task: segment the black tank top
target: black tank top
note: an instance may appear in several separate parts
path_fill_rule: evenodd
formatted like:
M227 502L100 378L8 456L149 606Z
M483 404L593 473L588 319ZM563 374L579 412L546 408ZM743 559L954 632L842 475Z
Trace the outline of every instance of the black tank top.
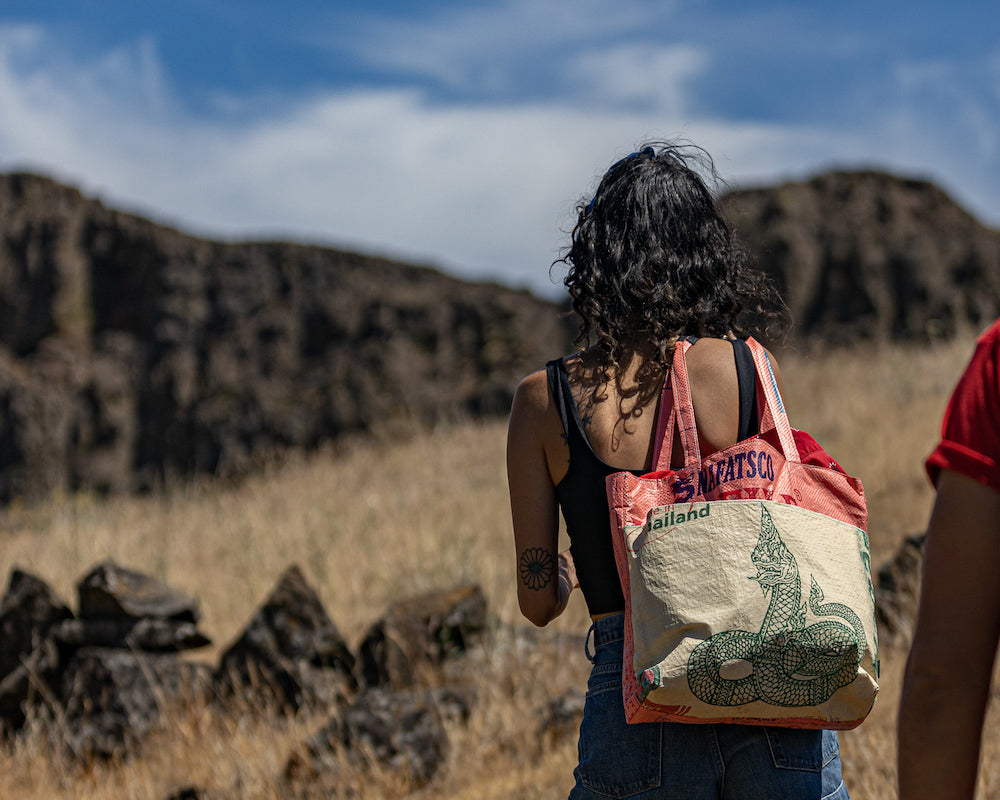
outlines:
M567 473L554 490L562 512L581 589L591 615L623 611L625 606L614 558L605 485L607 475L623 470L606 464L599 458L590 445L573 398L565 365L561 358L547 363L547 375L550 390L561 418L569 449L569 465ZM753 361L749 348L744 341L733 341L739 388L739 441L756 435L758 423ZM644 474L644 469L631 470L636 475Z

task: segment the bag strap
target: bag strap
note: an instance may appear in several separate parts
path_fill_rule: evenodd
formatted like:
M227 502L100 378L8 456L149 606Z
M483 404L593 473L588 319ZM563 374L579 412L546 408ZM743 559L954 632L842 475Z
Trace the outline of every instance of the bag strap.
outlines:
M661 392L656 431L654 435L654 448L651 461L653 471L669 470L672 457L673 435L676 419L670 376L668 372Z
M692 466L701 462L701 455L686 363L686 352L690 346L690 341L680 340L675 347L672 367L665 381L661 397L654 443L653 466L658 471L670 469L675 428L679 431L685 466ZM741 392L741 419L744 415L742 406L752 402L760 412L758 433L775 428L786 461L798 463L800 458L766 350L753 337L748 337L746 344L752 357L756 390L754 394L742 392L745 377L739 373L745 366L738 363L741 354L737 348L737 369Z
M685 355L691 344L689 340L683 339L675 344L672 366L665 382L661 397L654 451L653 464L656 471L669 470L672 457L673 439L674 429L679 431L686 464L701 462L701 456L697 430L691 398L690 387Z
M778 389L774 373L767 353L763 346L749 336L747 342L753 356L757 374L757 392L758 406L761 410L760 421L761 432L774 428L777 432L781 449L787 462L800 463L800 458L789 421Z

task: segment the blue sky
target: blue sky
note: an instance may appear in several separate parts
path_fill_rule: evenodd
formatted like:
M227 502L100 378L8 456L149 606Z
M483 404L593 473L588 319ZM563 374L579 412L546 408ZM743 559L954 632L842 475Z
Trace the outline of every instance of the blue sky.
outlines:
M229 238L281 237L364 250L441 267L463 277L493 279L555 294L548 268L563 246L575 203L591 191L603 168L648 138L684 138L706 147L731 185L753 185L806 177L833 167L872 167L935 180L985 223L1000 227L1000 29L991 3L889 2L731 2L727 0L518 0L344 3L294 0L279 3L177 0L169 4L102 0L4 0L0 8L0 170L32 169L71 183L106 201L197 234Z

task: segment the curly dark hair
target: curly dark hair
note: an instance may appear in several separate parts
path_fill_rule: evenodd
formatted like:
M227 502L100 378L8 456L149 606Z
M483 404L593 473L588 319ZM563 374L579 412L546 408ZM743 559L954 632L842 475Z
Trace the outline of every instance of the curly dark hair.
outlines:
M701 173L707 173L714 185L720 183L710 156L702 149L690 144L653 142L613 164L603 177L592 200L580 202L568 252L555 262L570 266L564 281L581 324L577 345L592 345L602 369L614 371L638 353L643 359L649 379L667 370L675 342L683 336L751 335L772 340L785 328L788 311L766 276L750 268L747 257L735 239Z

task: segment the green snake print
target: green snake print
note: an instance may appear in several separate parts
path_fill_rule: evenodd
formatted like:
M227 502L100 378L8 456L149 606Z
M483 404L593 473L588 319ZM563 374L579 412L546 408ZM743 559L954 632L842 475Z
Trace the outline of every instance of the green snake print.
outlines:
M815 578L811 579L808 608L815 617L837 616L847 621L851 629L839 621L825 620L805 626L807 603L802 601L802 588L796 560L781 538L767 509L762 505L761 532L751 556L758 573L749 579L758 581L764 594L770 593L770 601L761 626L757 632L738 630L723 631L700 643L688 658L688 685L693 694L705 703L718 706L732 706L762 700L774 705L791 707L817 705L825 701L838 689L849 684L856 678L865 643L865 634L861 620L848 606L838 603L823 604L824 594Z

